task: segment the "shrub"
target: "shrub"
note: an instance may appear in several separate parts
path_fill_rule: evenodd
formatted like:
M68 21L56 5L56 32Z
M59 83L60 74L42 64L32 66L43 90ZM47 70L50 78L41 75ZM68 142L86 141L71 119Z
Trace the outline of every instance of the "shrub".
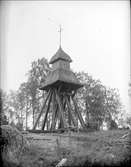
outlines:
M29 146L28 142L24 136L15 128L14 128L9 125L2 125L1 128L1 133L2 131L0 138L1 136L1 146L2 160L4 164L5 167L8 165L9 166L18 166L19 164L19 163L21 156L28 147Z
M118 127L117 123L113 120L111 120L109 124L109 130L116 129L118 129Z

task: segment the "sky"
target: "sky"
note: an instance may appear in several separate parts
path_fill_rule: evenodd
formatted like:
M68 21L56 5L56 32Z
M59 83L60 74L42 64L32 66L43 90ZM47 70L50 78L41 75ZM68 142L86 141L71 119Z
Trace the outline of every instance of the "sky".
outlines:
M2 32L1 69L1 87L6 91L13 90L17 90L22 82L26 81L27 77L26 75L31 67L31 62L40 58L44 57L49 60L56 52L59 47L59 24L62 24L62 48L72 59L71 68L77 72L82 71L87 72L96 79L100 79L105 86L119 89L122 101L127 111L129 111L129 106L128 85L130 78L130 5L130 1L6 1L1 3L1 27Z

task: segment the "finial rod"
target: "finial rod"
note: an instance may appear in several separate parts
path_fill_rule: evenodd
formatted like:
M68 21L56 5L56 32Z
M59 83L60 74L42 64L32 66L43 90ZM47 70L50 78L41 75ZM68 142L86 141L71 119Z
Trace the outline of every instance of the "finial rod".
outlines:
M58 31L60 34L60 48L61 46L61 31L62 33L61 23L59 26L59 31Z
M59 30L58 31L60 34L59 41L60 39L59 43L60 41L60 48L61 46L61 33L63 29L62 30L61 24L59 24L55 21L50 18L47 19L56 25L59 26Z

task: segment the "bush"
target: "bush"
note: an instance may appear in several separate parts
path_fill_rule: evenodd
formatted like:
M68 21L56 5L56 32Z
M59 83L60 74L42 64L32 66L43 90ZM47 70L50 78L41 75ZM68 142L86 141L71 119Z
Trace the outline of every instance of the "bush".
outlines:
M8 125L8 121L6 115L1 114L1 125Z
M118 129L118 127L117 123L113 120L111 120L109 126L109 130Z
M100 130L99 129L98 122L90 122L88 123L87 124L87 130L94 131Z
M20 161L21 156L28 147L29 146L28 142L24 136L15 128L12 127L8 125L2 125L0 128L2 133L0 137L1 141L1 146L2 160L5 167L8 166L18 166Z

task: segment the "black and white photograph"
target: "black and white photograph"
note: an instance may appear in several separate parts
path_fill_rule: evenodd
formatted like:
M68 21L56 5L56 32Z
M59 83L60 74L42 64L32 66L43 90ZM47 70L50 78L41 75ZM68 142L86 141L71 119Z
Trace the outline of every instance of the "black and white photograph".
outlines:
M106 1L92 0L78 1L18 1L6 1L2 0L0 3L0 35L1 39L0 46L0 119L1 166L5 167L90 167L99 166L103 167L110 166L130 166L131 154L131 67L130 44L130 0Z

